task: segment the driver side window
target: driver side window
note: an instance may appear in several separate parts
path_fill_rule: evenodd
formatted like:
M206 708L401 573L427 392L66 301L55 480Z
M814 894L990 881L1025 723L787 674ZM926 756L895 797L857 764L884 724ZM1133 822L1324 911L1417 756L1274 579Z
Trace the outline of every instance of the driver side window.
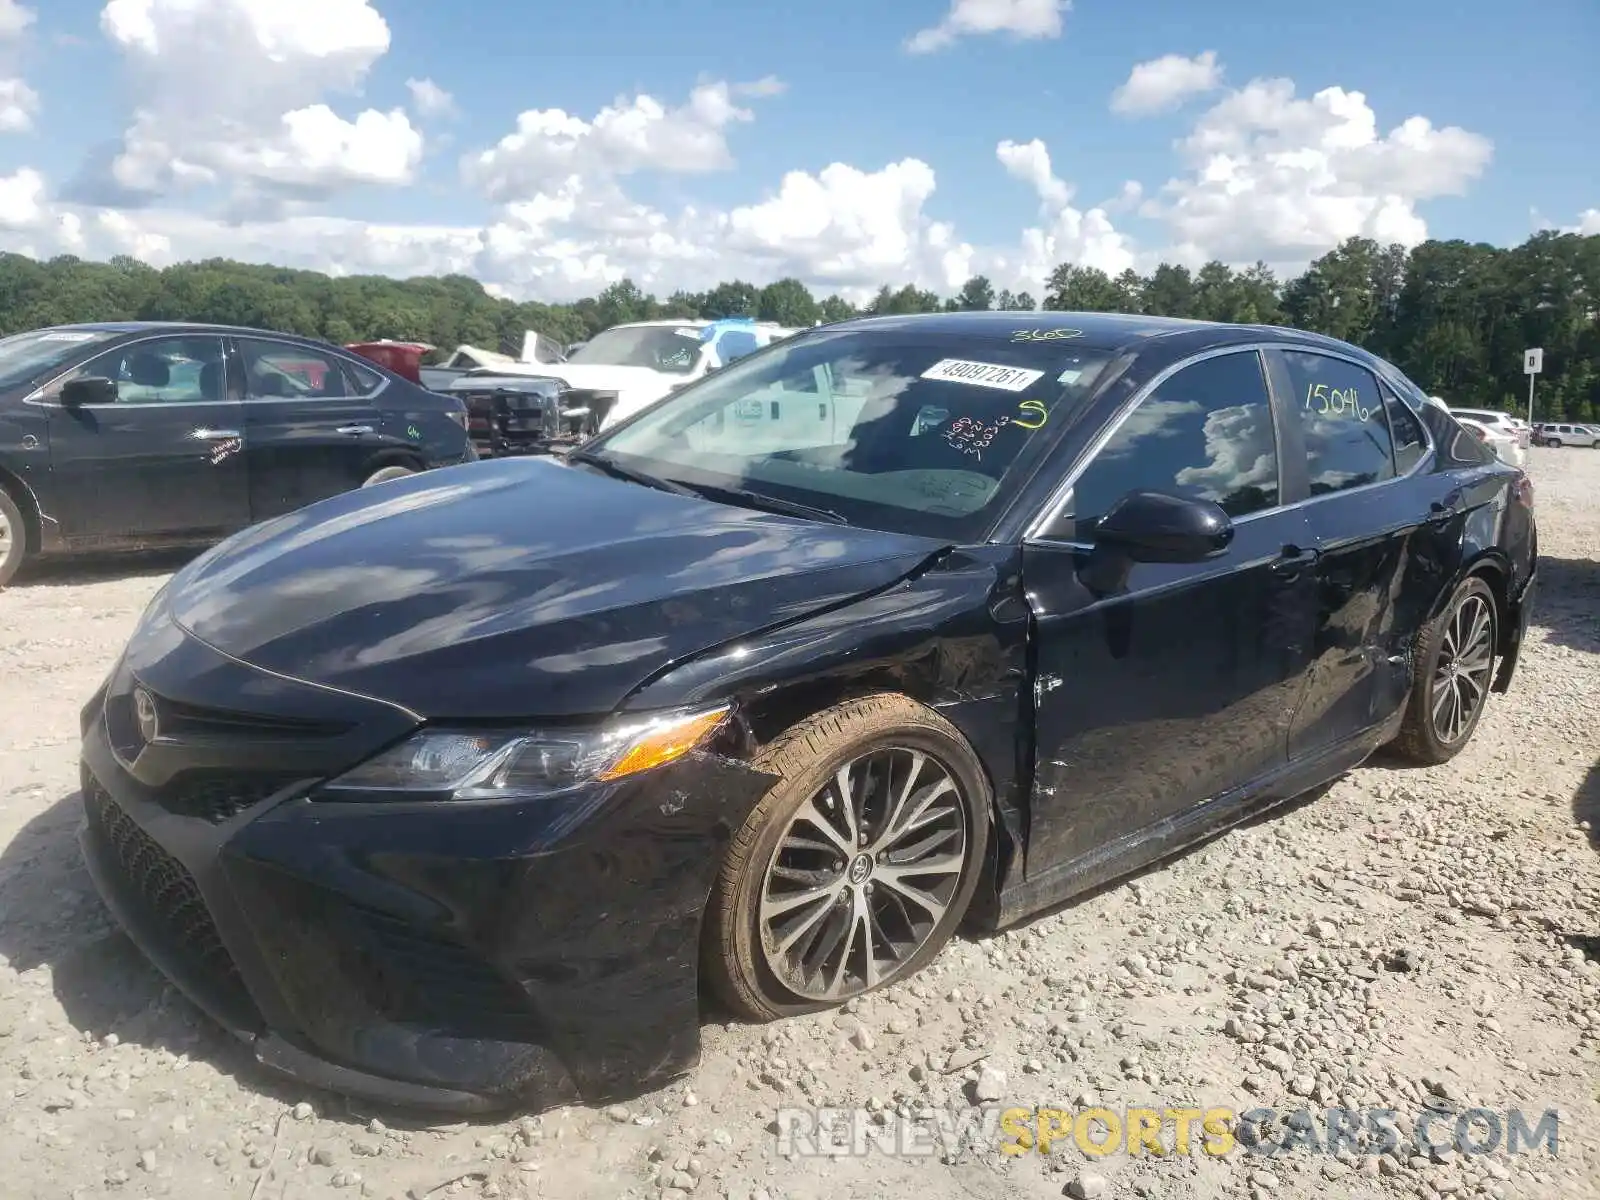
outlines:
M74 373L74 378L107 378L116 384L118 405L217 402L233 398L227 395L222 340L208 335L145 340L118 347L90 361Z
M1095 524L1122 497L1133 490L1151 490L1215 502L1235 519L1273 507L1279 502L1280 482L1272 409L1259 354L1243 350L1209 359L1185 367L1159 386L1131 412L1075 482L1065 513L1050 533L1054 539L1073 541L1091 541Z

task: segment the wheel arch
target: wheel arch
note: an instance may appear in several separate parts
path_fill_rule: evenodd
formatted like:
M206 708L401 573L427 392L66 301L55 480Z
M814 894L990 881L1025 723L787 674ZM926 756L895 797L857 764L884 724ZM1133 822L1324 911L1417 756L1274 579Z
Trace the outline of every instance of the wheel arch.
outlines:
M889 589L706 652L672 668L640 688L623 706L623 711L730 702L736 706L745 737L729 739L731 753L749 759L765 744L808 716L870 694L897 693L931 709L958 731L978 763L991 793L988 860L968 914L980 924L998 915L998 892L1024 860L1033 744L1027 608L1003 602L1015 580L1002 564L960 554L934 568L927 566Z
M24 525L25 553L31 556L39 553L43 544L43 526L42 511L32 490L21 477L0 465L0 487L16 505L23 517Z
M391 447L377 451L366 460L363 469L363 480L369 477L378 471L389 467L402 466L421 471L425 469L425 464L421 454L411 449L402 447Z

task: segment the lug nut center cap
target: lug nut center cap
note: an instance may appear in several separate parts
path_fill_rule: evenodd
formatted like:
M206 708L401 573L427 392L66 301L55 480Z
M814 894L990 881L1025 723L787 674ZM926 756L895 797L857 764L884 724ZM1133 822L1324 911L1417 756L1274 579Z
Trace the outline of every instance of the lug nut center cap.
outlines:
M867 854L860 854L853 859L848 870L848 881L854 885L859 885L865 882L872 873L874 862L871 856Z

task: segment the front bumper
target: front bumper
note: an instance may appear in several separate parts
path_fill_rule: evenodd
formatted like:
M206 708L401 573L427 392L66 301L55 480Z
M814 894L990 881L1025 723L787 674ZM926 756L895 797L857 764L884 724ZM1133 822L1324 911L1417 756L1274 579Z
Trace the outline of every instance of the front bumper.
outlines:
M578 790L559 799L519 804L325 804L304 799L307 787L360 744L358 759L403 735L411 720L386 706L267 676L181 636L136 669L123 664L84 711L81 774L86 817L80 837L89 870L108 907L149 958L195 1003L250 1048L265 1067L308 1084L379 1103L465 1112L611 1102L660 1085L694 1067L699 1055L698 952L701 917L725 840L771 781L739 762L702 754L632 781ZM121 706L137 681L184 718L177 732L131 755ZM231 709L229 733L192 734L200 712ZM258 734L236 713L245 696L264 722L302 720ZM305 769L262 774L262 742L274 740L272 761ZM341 707L344 731L335 735L329 709Z

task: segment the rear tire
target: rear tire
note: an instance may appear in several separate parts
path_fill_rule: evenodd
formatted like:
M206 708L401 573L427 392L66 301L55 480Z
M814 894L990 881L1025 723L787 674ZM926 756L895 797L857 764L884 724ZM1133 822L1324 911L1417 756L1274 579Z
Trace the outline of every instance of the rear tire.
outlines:
M842 703L800 722L769 744L751 765L780 777L733 837L708 906L701 967L712 991L731 1011L761 1022L826 1009L916 974L937 956L961 923L983 871L990 833L991 793L983 768L958 731L934 711L902 695L880 694Z
M1485 709L1494 672L1499 632L1499 612L1493 592L1481 577L1471 576L1459 585L1443 612L1420 633L1413 665L1413 683L1403 726L1393 746L1403 757L1423 765L1442 765L1467 746Z
M1552 438L1546 441L1546 446L1553 448L1560 448L1563 444L1560 439Z
M6 491L0 488L0 588L4 588L14 577L22 565L27 553L27 525L20 507Z
M417 473L415 469L396 465L392 465L378 469L362 483L361 487L369 487L392 480L405 478Z

